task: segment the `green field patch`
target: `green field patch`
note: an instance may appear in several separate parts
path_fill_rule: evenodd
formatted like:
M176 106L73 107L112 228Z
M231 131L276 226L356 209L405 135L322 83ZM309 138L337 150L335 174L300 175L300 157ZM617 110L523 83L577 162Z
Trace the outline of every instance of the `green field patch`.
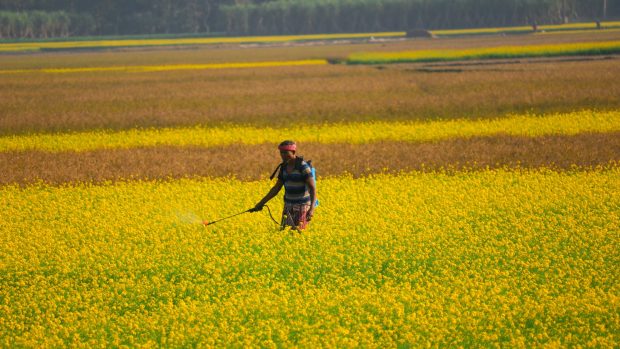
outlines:
M24 42L15 42L0 44L0 53L5 52L5 53L25 51L89 49L116 48L159 46L211 45L216 44L241 44L280 43L285 42L327 40L362 39L392 37L400 37L404 36L405 32L384 32L380 33L352 33L330 34L294 35L282 36L257 36L235 37L205 37L165 38L159 37L151 39L147 38L139 39L121 39L66 41Z

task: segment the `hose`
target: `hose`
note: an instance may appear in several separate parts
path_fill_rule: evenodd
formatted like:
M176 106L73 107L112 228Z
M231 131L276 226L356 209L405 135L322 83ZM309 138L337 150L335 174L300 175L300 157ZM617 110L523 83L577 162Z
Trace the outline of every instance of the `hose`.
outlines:
M277 222L274 218L269 207L270 206L264 205L268 210L269 215L272 220L276 225L280 225L281 224Z

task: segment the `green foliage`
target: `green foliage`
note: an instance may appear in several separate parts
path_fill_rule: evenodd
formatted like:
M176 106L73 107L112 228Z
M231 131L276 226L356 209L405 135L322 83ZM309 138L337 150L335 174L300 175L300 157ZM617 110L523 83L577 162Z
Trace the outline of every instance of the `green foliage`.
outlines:
M0 38L37 38L66 37L73 34L77 34L88 33L93 27L93 18L89 15L72 14L62 11L46 12L42 11L16 12L0 11Z
M77 35L118 35L227 32L231 34L254 35L395 31L401 31L416 28L434 29L445 28L493 27L530 24L557 23L575 19L590 20L608 17L620 16L620 0L606 0L607 6L604 11L604 0L276 0L269 1L261 0L104 0L98 1L76 0L0 0L0 11L4 11L0 18L0 33L3 38L20 38Z
M249 3L222 6L221 10L226 23L226 31L237 34L293 34L351 32L400 31L416 28L434 29L449 28L490 27L549 23L561 23L567 20L601 18L603 2L598 3L582 0L563 1L559 0L458 0L320 0L276 0L259 4ZM620 0L608 0L612 3Z

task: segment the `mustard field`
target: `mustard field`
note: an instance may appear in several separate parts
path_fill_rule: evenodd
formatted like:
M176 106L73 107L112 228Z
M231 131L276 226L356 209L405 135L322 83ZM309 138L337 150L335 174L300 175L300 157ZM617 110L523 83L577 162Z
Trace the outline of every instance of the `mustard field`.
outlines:
M4 347L113 346L150 347L224 346L233 343L246 346L356 347L497 346L515 347L552 346L614 347L620 338L620 293L617 272L620 255L620 172L616 166L589 171L505 170L447 173L404 173L400 175L374 175L359 179L343 176L319 181L321 203L310 229L302 234L279 231L264 211L245 215L204 228L199 222L248 209L271 186L268 181L243 182L227 179L122 182L99 185L0 187L0 259L2 274L0 293L0 340ZM271 209L278 212L280 203L274 202Z
M462 29L440 30L433 30L432 33L438 36L476 35L493 34L509 34L527 32L533 30L532 26L517 26L515 27L484 28ZM554 25L541 25L536 29L538 30L537 34L541 34L569 32L593 30L597 29L595 22L586 22L582 23L574 23ZM615 22L602 22L601 26L608 30L612 30L620 28L620 22Z
M377 121L353 123L327 123L320 125L301 125L294 128L280 128L245 126L241 125L214 127L198 126L187 128L159 128L133 129L121 131L91 131L64 133L49 133L5 136L0 137L0 152L33 150L54 151L81 151L101 149L143 147L168 145L177 146L200 146L207 147L228 145L237 143L248 144L272 143L274 139L292 138L301 142L335 143L344 142L357 144L384 141L400 141L415 142L434 141L452 138L460 138L506 134L531 137L556 134L570 135L591 132L607 132L620 131L620 111L604 111L583 110L577 112L540 115L522 114L493 119L464 119L418 122L389 122Z
M179 71L177 70L200 70L223 69L258 68L283 67L295 66L318 65L324 65L329 63L323 59L315 59L313 60L279 61L255 62L223 63L215 64L178 64L158 65L142 66L138 65L132 66L118 66L96 67L64 68L21 69L7 70L0 70L0 74L46 73L51 74L84 73L98 72L102 73L117 72L139 73L150 72Z
M363 52L351 54L346 61L349 64L371 64L425 62L448 61L482 59L496 59L542 57L612 54L620 52L620 41L611 41L609 42L581 43L568 43L541 45L519 46L505 46L486 48L456 49L406 51L398 52Z

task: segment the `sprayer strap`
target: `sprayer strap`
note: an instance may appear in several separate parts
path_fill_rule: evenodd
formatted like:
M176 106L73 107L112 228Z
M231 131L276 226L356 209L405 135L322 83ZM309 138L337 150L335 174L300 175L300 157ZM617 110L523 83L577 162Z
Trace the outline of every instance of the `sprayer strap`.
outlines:
M283 165L283 163L280 163L276 168L270 177L270 180L272 180L275 176L278 171Z

